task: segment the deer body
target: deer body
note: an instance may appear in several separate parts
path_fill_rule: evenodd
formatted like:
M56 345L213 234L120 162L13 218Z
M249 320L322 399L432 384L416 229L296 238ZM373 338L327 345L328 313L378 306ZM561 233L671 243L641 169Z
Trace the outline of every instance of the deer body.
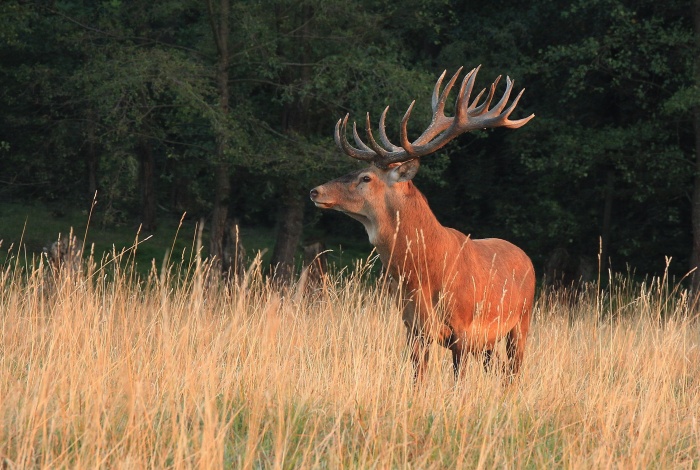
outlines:
M517 128L529 119L511 122L507 119L515 104L503 112L512 82L508 81L506 96L489 112L489 105L495 88L494 84L484 105L469 104L469 95L476 73L475 69L464 79L456 107L457 116L451 120L442 114L445 99L457 76L452 78L439 100L437 96L442 77L438 80L433 99L434 116L430 128L413 144L408 143L404 132L409 109L402 124L402 148L389 143L384 131L384 114L380 123L381 140L391 151L377 145L368 129L369 148L354 133L359 149L349 146L336 125L336 140L341 148L355 158L371 161L372 165L314 188L310 197L318 207L341 211L361 222L367 231L370 241L376 248L386 272L400 285L402 294L402 312L416 377L422 376L427 360L427 344L433 340L451 350L455 374L458 375L464 354L484 352L484 365L487 369L496 342L505 337L510 375L517 375L522 362L534 298L535 278L533 266L527 255L515 245L500 239L473 239L456 230L442 226L432 212L426 199L411 181L419 169L419 156L434 151L436 147L430 143L437 141L440 147L470 126L484 124L484 120L469 121L470 115L487 116L490 126L503 125ZM463 122L455 124L461 113Z

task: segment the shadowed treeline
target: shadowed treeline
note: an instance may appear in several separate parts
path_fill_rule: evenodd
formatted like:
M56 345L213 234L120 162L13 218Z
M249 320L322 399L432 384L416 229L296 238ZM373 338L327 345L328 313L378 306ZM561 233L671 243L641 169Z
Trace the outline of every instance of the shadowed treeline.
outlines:
M416 100L406 134L416 140L430 120L430 89L444 69L450 77L459 67L482 67L475 92L503 73L497 94L503 94L507 75L525 92L512 119L537 116L518 131L478 131L428 157L417 180L441 223L477 238L495 237L512 241L530 255L539 274L562 252L581 267L601 264L602 271L663 275L665 255L673 257L672 274L681 277L700 263L700 185L696 144L700 120L697 9L682 1L578 0L563 5L547 0L532 0L525 5L501 1L479 3L437 0L408 0L400 3L328 0L233 2L229 0L112 1L108 2L5 0L0 11L0 200L48 206L58 216L79 207L88 211L97 193L94 223L106 229L142 226L145 233L157 233L186 213L189 225L204 218L204 249L222 261L236 248L231 226L274 231L268 247L271 268L285 278L298 263L303 245L342 237L348 242L365 239L361 228L335 214L318 214L308 201L308 190L356 167L333 144L334 123L344 116L378 116L388 104L388 140L398 142L400 116ZM8 240L4 224L0 223L0 239ZM359 118L358 132L364 136L364 118ZM451 99L445 115L454 115Z

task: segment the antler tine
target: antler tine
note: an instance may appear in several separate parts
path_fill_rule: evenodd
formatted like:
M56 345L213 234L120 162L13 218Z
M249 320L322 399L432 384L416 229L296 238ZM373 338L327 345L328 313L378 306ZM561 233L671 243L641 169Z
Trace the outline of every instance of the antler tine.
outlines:
M350 157L364 161L371 162L377 157L376 153L370 150L362 150L352 147L347 140L346 136L347 130L347 122L350 114L346 114L345 118L337 121L335 129L335 141L342 151ZM342 128L342 136L341 133L341 126Z
M489 107L495 94L495 90L502 76L500 74L490 86L489 93L484 103L478 106L476 106L478 99L474 100L473 105L473 109L469 112L470 116L476 116L480 115L489 111ZM482 95L480 93L479 97Z
M440 87L444 78L446 74L447 70L444 70L438 79L435 85L432 96L431 105L431 109L435 110L438 103L438 101L440 93Z
M340 128L343 121L343 119L342 118L337 121L335 128L334 137L337 146L342 150L344 150L344 146L342 145L342 141L340 135ZM345 120L349 117L346 115Z
M470 103L468 107L468 110L470 113L471 116L473 114L471 113L475 108L478 102L479 102L486 91L484 87L478 94L474 100Z
M474 84L476 76L481 66L473 69L464 77L457 97L455 103L455 115L452 127L456 125L461 128L467 125L469 117L468 111L469 107L469 100Z
M534 117L534 114L522 119L512 121L508 119L510 115L514 110L524 92L524 89L520 91L511 104L504 110L503 109L507 103L514 82L507 77L507 89L499 103L490 111L486 109L481 118L476 120L480 123L482 127L495 127L518 128L525 124Z
M413 144L408 140L407 133L407 123L414 105L415 105L415 99L409 107L406 112L401 122L400 139L401 146L409 157L414 158L416 155Z
M373 137L369 112L366 115L366 132L369 146L382 158L386 158L388 156L389 152L385 149L380 146Z
M501 113L505 107L510 97L510 96L514 83L515 82L508 77L506 77L506 89L499 102L494 106L495 107L486 113L492 115L497 115Z
M504 125L504 127L512 129L516 129L521 127L526 124L533 118L536 117L534 113L529 116L525 118L513 121L508 121L508 123Z
M361 139L358 134L357 129L356 122L353 122L353 137L356 144L362 151L367 152L373 153L373 150L368 147Z
M388 105L383 112L380 118L379 127L380 140L381 140L385 147L389 148L390 150L394 152L402 150L402 148L395 145L389 140L386 134L386 130L385 121L387 113L389 109Z
M526 89L522 89L508 108L502 114L504 121L503 127L512 128L517 128L521 127L531 120L535 116L534 113L529 116L528 117L513 121L507 119L514 110L517 105L519 100Z
M430 125L426 129L413 143L413 147L423 145L430 141L450 126L454 118L447 118L444 113L444 109L447 98L463 68L461 67L451 78L440 95L439 99L435 100L439 90L441 79L439 79L434 90L433 98L433 114ZM472 69L467 76L475 71Z
M442 92L438 101L433 104L432 108L434 116L433 117L433 123L436 119L436 115L440 114L440 115L444 116L444 108L446 100L454 85L463 68L464 67L460 67L447 84ZM434 99L436 96L442 81L442 77L444 76L444 71L437 83L434 92Z

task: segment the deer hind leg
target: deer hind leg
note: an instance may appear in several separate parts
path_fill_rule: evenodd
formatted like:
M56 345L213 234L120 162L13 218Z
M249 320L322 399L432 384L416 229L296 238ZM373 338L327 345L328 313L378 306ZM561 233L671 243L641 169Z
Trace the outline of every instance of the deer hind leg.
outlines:
M483 366L484 370L488 373L492 370L492 366L491 362L493 353L493 350L487 349L483 351Z
M521 321L506 335L506 352L508 359L506 367L507 376L511 379L518 375L522 365L524 354L527 336L530 324L530 318L529 311L522 316Z
M453 368L454 372L455 380L458 380L460 375L461 365L466 354L464 350L458 347L453 347L451 348L453 363ZM483 365L485 372L489 373L492 369L492 362L493 350L487 349L476 355L478 357L480 356L483 360Z
M453 363L453 369L455 381L458 381L462 370L462 364L467 352L464 350L462 342L452 339L448 347L451 350Z

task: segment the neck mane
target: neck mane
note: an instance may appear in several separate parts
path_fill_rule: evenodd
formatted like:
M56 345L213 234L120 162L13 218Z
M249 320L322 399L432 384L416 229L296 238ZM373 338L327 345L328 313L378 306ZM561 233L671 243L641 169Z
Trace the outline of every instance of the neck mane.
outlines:
M389 269L392 275L401 275L405 270L407 253L411 253L413 256L430 251L431 242L437 239L447 229L440 224L432 212L424 195L411 182L407 181L401 189L391 193L391 197L387 198L385 207L372 217L362 221L367 231L371 243L376 247L385 268Z

